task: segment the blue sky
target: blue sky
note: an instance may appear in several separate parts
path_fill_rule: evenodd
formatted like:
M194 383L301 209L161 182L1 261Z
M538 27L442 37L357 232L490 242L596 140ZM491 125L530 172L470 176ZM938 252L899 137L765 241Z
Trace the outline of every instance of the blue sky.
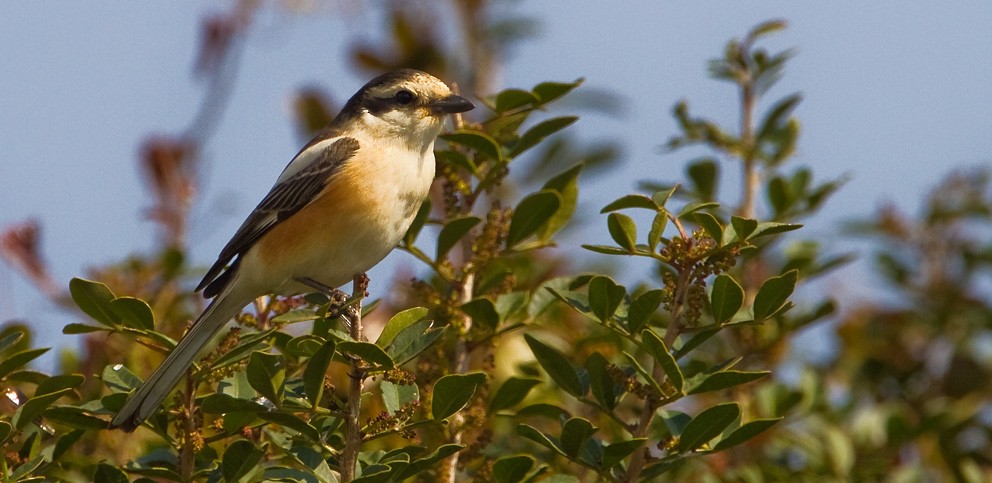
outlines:
M992 152L992 2L785 2L630 2L618 9L613 2L580 1L514 1L507 7L539 21L538 36L515 47L500 73L498 85L528 87L542 81L586 78L588 88L608 90L620 96L624 110L618 118L592 113L573 128L582 140L617 140L625 148L622 162L613 171L582 180L583 209L594 210L623 193L633 191L641 178L677 180L690 153L663 153L658 147L676 132L670 113L673 104L684 97L695 113L733 124L735 92L727 85L706 78L706 61L720 53L728 38L742 36L753 24L776 17L787 20L790 28L763 44L772 50L794 47L797 53L769 100L800 90L806 97L796 112L804 126L795 165L809 165L821 181L847 174L852 178L804 233L805 238L820 238L834 249L863 248L860 244L834 241L840 221L866 216L887 200L912 212L929 189L953 167L991 164ZM0 227L31 217L43 222L43 248L57 278L63 283L95 266L154 249L155 226L143 217L151 201L145 194L135 163L140 142L150 133L174 133L186 126L201 101L203 87L191 76L202 16L226 8L226 2L189 0L128 5L38 1L6 4L0 22ZM292 93L301 86L320 85L341 100L364 83L349 70L345 50L356 36L367 39L383 25L380 16L348 2L332 2L305 16L267 9L248 37L230 105L204 154L204 181L194 216L191 247L193 262L207 265L299 147L289 106ZM76 342L58 330L68 320L7 266L0 264L0 321L27 317L48 344L63 345ZM603 221L589 214L593 224L565 244L579 256L588 256L576 245L608 240ZM416 266L405 254L394 254L377 273L383 279L399 264Z

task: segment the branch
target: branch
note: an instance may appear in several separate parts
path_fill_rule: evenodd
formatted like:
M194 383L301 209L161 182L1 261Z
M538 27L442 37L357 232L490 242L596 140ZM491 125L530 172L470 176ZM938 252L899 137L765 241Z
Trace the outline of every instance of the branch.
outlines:
M357 462L362 440L360 420L361 400L365 375L365 369L362 362L359 358L353 358L351 364L351 369L349 373L350 382L348 392L347 408L345 422L345 446L341 456L340 471L342 481L350 481L355 478ZM353 340L362 341L362 306L361 299L365 297L369 282L367 274L362 273L355 276L353 280L353 298L357 298L358 302L352 307L352 313L350 317L350 334Z

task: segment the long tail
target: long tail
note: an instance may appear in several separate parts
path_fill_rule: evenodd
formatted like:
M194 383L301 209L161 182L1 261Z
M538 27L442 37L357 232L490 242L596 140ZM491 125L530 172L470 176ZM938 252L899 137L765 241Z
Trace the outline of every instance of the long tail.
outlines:
M193 324L191 329L179 342L175 348L154 372L137 390L128 400L111 422L110 429L119 428L127 432L133 431L158 408L190 367L198 354L220 329L250 301L238 296L231 296L230 290L225 290L214 299Z

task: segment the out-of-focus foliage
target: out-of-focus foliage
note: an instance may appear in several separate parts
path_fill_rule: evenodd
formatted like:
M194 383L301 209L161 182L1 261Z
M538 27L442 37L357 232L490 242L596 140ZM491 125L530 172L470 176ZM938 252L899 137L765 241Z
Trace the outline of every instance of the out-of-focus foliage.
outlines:
M582 95L582 80L557 79L532 86L496 88L493 74L510 44L525 38L532 20L495 17L489 1L447 3L396 2L385 8L390 28L379 40L358 39L348 53L358 68L371 74L400 66L429 70L481 101L478 110L458 119L438 144L435 189L399 247L421 262L411 278L372 281L390 293L384 302L319 294L257 300L190 372L171 399L133 435L106 431L106 420L169 349L204 303L189 293L200 271L187 263L186 232L198 179L198 152L224 107L241 41L260 3L234 1L230 12L205 20L197 73L208 82L206 101L184 133L150 135L138 159L154 202L149 214L160 225L160 251L98 268L64 287L52 279L38 247L38 224L14 226L0 238L0 254L60 305L80 315L63 330L86 340L81 353L63 357L61 374L51 376L28 368L43 352L24 325L10 324L0 331L0 439L3 477L12 480L125 481L129 478L183 481L578 481L985 481L992 477L992 296L992 192L988 170L955 175L935 190L918 220L888 208L855 229L878 240L875 266L885 298L847 293L791 298L813 278L830 273L852 256L824 254L819 242L802 239L801 222L817 214L844 180L814 181L812 168L789 166L799 140L798 93L757 106L784 73L792 52L768 53L760 41L786 26L777 20L759 25L710 63L710 74L739 91L739 126L728 127L691 113L686 100L672 109L681 129L666 144L676 154L686 144L706 148L712 156L689 160L682 180L642 180L642 193L621 194L600 211L604 245L559 240L576 213L584 172L616 159L610 146L582 146L567 134L582 112L560 113L560 100ZM802 367L791 384L776 376L798 330L835 316L839 345L829 365ZM335 102L318 86L297 93L298 130L308 136L331 119ZM609 273L585 268L590 261L607 267L620 256L652 268L656 274L623 286ZM721 173L729 167L743 173L738 203L724 201ZM442 39L436 22L457 17L459 39ZM365 334L353 322L360 306Z

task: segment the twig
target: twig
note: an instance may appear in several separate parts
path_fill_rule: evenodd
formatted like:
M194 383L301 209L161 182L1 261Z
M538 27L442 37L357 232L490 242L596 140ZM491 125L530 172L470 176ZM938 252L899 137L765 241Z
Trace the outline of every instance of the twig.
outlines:
M351 364L351 369L349 373L350 382L348 391L347 410L345 421L345 446L341 456L340 469L342 481L350 481L355 478L357 462L362 440L360 421L361 398L365 373L365 369L360 359L354 358ZM366 274L362 273L355 276L353 280L353 292L352 297L360 299L352 308L352 314L350 318L350 334L353 340L362 341L362 305L361 300L365 295L370 280Z

